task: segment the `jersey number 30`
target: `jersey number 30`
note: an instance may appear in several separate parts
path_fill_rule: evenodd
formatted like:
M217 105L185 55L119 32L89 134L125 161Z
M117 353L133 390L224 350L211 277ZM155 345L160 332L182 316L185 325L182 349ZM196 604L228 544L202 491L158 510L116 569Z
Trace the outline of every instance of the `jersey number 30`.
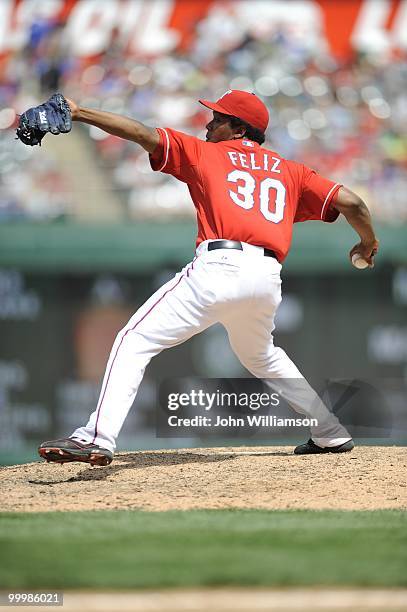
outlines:
M259 197L260 203L260 210L266 220L274 223L278 223L282 221L284 216L285 200L286 190L283 184L279 180L272 178L265 178L260 183L260 193ZM229 173L227 178L229 182L236 183L241 180L243 182L237 185L237 191L230 189L229 194L234 203L243 208L248 210L254 207L254 194L256 186L255 178L247 172L239 170L234 170ZM269 206L270 200L270 189L275 193L274 202L274 211L270 210Z

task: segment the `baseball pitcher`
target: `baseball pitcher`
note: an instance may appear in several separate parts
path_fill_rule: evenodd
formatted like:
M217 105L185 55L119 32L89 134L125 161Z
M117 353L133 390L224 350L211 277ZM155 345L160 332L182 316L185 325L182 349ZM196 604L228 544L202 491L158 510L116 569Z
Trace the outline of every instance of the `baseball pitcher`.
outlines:
M206 141L170 128L150 128L135 120L107 112L81 107L57 93L46 103L23 114L16 134L28 145L39 144L46 133L57 134L71 130L71 120L90 124L119 137L135 142L147 151L152 170L169 174L187 184L197 215L198 230L195 258L151 297L133 316L117 336L109 357L98 403L87 424L75 430L68 438L45 442L39 448L39 456L56 463L79 461L105 466L112 461L118 435L135 398L146 367L152 358L164 349L176 346L217 322L226 328L232 348L244 366L255 376L285 387L285 396L296 411L311 418L317 417L318 425L311 429L311 439L294 449L296 454L349 452L355 446L348 432L325 406L284 351L273 343L274 318L281 299L280 271L290 247L294 222L311 220L333 223L341 213L359 235L360 241L350 250L350 258L356 256L372 268L378 247L368 208L358 196L342 185L323 177L303 164L284 159L278 152L262 148L269 117L267 108L257 96L243 91L229 90L217 102L199 101L214 113L207 127Z

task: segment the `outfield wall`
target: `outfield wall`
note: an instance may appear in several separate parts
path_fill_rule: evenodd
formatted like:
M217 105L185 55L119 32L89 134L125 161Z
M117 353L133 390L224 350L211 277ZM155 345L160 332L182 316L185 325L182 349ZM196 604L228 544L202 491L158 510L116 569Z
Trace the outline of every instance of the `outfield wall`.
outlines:
M0 225L0 454L34 448L39 440L57 435L66 435L93 410L108 354L116 333L142 303L192 257L194 246L194 225L178 223L170 226L148 224L132 226L13 225ZM308 223L296 228L293 249L283 269L283 301L277 317L276 343L282 346L317 387L326 379L367 379L382 387L381 379L405 380L407 349L406 307L407 303L407 260L403 228L379 228L382 250L374 271L356 271L348 263L347 252L354 242L353 233L343 224L332 226ZM219 325L181 346L161 354L151 364L121 437L122 448L164 446L171 443L155 439L155 411L159 382L166 378L192 375L204 377L241 377L247 374L230 350L224 330ZM372 410L371 399L360 399L366 410ZM403 412L401 398L395 412Z
M54 223L35 223L17 222L0 224L0 266L40 272L50 271L55 272L78 271L98 272L102 271L149 272L168 265L182 266L192 259L195 246L196 223L192 221L179 221L168 223L143 222L123 224L115 223L94 224ZM299 223L295 225L291 251L284 264L284 270L289 273L313 274L322 272L333 273L340 271L352 275L359 274L349 265L348 252L355 243L357 236L344 221L339 220L334 224L325 224L318 222ZM407 249L406 226L402 224L387 225L375 223L376 231L381 242L380 255L377 259L377 268L389 266L407 265ZM374 285L377 278L371 275L371 281Z

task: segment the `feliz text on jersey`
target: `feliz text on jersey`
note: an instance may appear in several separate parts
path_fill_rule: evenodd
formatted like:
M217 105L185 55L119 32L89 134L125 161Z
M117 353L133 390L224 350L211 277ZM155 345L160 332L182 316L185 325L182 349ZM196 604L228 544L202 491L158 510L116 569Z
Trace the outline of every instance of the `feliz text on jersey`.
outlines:
M242 153L234 151L228 151L228 155L233 165L241 168L255 170L262 170L276 173L280 173L279 164L281 163L281 159L271 156L267 153L263 153L259 154L254 152L248 153Z

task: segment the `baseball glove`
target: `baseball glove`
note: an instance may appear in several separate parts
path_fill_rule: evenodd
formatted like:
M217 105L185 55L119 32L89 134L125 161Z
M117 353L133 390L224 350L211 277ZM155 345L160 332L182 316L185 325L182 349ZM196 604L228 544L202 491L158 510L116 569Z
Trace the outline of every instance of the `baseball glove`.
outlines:
M45 134L49 132L55 135L69 132L72 127L72 120L70 108L67 101L62 94L58 93L51 96L45 103L27 110L20 117L18 126L16 130L17 137L25 144L30 146L41 145L41 141Z

